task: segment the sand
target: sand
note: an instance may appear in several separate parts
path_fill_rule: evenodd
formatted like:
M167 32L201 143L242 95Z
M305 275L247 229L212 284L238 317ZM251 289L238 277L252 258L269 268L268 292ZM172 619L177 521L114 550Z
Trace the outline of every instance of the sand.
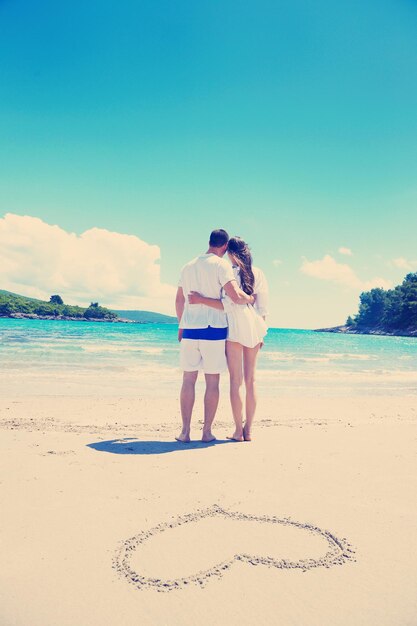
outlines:
M173 441L179 425L177 398L155 397L54 396L0 397L0 483L1 507L0 626L102 626L226 624L279 624L283 626L415 626L417 622L417 504L417 413L415 397L268 397L261 403L253 442L240 444L224 439L232 431L226 397L222 399L215 431L220 440L213 446L193 442L189 447ZM194 440L199 437L200 397L195 417Z

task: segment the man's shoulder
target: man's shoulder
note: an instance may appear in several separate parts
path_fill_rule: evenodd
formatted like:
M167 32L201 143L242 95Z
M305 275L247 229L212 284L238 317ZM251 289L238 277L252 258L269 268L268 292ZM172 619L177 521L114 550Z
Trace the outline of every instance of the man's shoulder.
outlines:
M208 263L217 267L225 268L229 267L229 263L223 258L216 255L210 255L212 256L206 258Z
M221 265L229 268L230 267L231 267L230 263L223 257L217 257L216 255L217 262Z
M183 266L181 273L185 272L186 273L197 265L197 266L202 265L206 267L210 271L218 273L229 273L233 274L232 271L231 265L223 258L213 254L204 254L196 257Z
M224 258L214 255L210 258L210 262L215 269L218 275L219 280L223 284L230 281L235 279L234 271L230 263Z
M206 264L224 267L228 267L229 266L228 262L224 259L214 254L203 254L196 257L184 265L183 268L185 268L199 264Z

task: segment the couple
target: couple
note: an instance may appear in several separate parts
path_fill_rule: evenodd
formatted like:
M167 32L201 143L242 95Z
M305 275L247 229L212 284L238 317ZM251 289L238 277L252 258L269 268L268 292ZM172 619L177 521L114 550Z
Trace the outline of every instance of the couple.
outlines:
M261 270L252 266L252 258L248 245L238 237L230 238L224 229L211 232L208 252L189 262L182 270L176 297L176 311L179 324L180 357L183 379L180 398L183 427L177 440L184 443L190 442L190 426L195 397L195 386L200 368L204 371L206 384L204 400L204 421L202 441L206 442L215 441L212 428L219 400L219 375L228 367L230 375L230 399L236 429L230 439L241 442L251 440L251 428L256 408L255 371L257 357L267 331L266 321L268 289L265 277ZM244 379L246 388L246 420L243 426L243 406L241 390ZM222 257L227 253L231 264Z

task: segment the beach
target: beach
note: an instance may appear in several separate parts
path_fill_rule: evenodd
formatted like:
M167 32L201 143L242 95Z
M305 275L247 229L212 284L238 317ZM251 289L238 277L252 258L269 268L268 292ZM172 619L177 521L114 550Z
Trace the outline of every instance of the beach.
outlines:
M0 128L0 588L0 626L417 626L417 291L416 212L417 2L194 2L0 2L1 33ZM241 416L239 391L242 378L248 382L248 414ZM211 424L217 401L217 375L221 369L219 407Z
M142 360L116 351L114 338L80 338L85 353L64 347L55 327L44 331L43 339L23 341L29 327L1 327L3 348L13 340L13 359L5 348L0 392L2 537L0 624L7 626L178 624L271 624L321 626L414 626L417 622L415 583L417 573L416 508L417 474L416 399L412 367L382 375L377 366L370 372L371 350L358 351L356 343L343 359L331 358L333 369L320 375L320 360L299 364L311 348L295 351L292 366L284 346L259 371L260 400L253 442L240 444L225 440L232 430L225 375L222 380L222 396L214 431L218 439L214 445L200 444L202 389L199 385L190 446L173 441L179 430L178 371L173 367L176 345L167 338L164 345L173 353L162 362L156 339L144 339L143 328L141 338L145 350ZM109 346L108 357L91 358L98 345ZM355 368L344 368L354 353L361 355Z

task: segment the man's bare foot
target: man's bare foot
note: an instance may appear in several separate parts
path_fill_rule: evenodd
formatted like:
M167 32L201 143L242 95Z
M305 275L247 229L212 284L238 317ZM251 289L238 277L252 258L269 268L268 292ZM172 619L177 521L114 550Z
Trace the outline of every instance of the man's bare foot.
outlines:
M244 436L243 431L235 431L232 436L226 437L226 438L233 441L239 442L243 442L244 440Z
M178 442L185 443L189 443L190 441L190 435L186 433L181 432L179 436L175 437L175 438Z
M203 431L202 438L202 442L208 443L216 440L216 437L210 432L212 431L206 432Z

